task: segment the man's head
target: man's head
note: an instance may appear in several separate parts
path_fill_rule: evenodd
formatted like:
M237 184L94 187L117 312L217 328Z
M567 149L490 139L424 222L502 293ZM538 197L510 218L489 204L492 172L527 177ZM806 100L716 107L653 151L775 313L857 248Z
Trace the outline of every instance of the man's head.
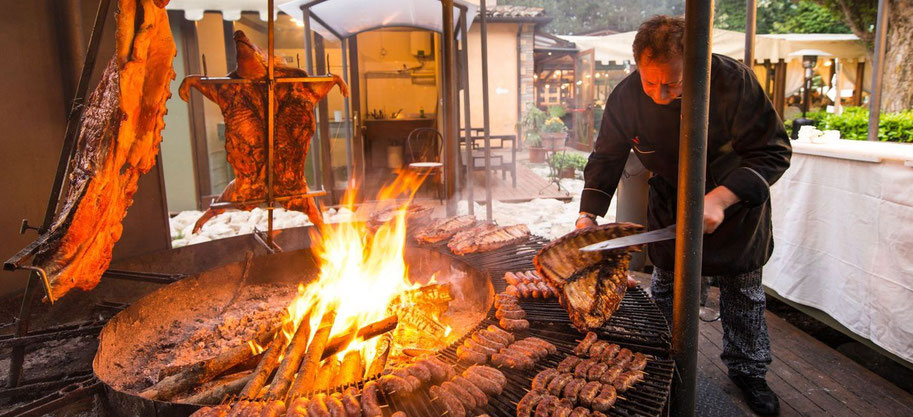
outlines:
M683 18L663 15L657 15L641 24L634 39L633 48L634 55L640 74L644 91L657 104L668 104L680 97L682 90L682 61L684 28L685 24Z

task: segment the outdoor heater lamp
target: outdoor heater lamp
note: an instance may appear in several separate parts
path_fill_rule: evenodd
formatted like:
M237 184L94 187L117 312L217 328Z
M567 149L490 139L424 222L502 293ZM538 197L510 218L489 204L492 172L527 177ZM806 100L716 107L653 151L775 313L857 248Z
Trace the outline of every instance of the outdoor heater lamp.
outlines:
M791 56L801 56L804 73L802 108L802 117L794 120L792 130L790 137L793 139L798 139L798 133L802 126L814 126L816 121L805 118L810 106L810 92L812 85L813 68L816 66L818 56L830 56L829 53L818 50L804 49L788 54Z

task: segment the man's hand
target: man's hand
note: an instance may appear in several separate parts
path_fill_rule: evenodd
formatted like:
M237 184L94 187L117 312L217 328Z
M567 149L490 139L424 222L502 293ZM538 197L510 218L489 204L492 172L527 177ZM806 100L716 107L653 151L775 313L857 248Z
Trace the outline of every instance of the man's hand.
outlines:
M580 229L597 226L594 216L590 215L585 215L582 212L581 215L577 220L575 224L575 229Z
M703 220L704 234L712 234L724 220L724 210L740 200L731 190L724 186L718 186L705 195L704 203Z

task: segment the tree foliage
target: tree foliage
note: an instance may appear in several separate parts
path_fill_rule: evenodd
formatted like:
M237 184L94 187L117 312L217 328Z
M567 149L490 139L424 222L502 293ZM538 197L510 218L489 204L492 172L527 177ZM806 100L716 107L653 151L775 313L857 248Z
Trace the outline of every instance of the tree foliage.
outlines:
M545 31L556 35L568 35L581 34L599 30L608 29L620 32L636 30L641 22L657 14L684 15L684 0L505 0L505 4L542 7L553 20L544 27Z
M756 33L762 34L773 33L851 33L850 28L844 23L842 14L834 8L808 0L759 0L757 4L756 25ZM745 0L717 0L715 4L714 26L717 28L738 31L744 31L746 14Z

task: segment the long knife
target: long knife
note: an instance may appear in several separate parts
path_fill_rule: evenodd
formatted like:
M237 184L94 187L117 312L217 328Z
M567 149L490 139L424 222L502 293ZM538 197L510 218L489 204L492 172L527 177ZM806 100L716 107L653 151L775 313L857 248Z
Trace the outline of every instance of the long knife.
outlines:
M674 239L675 237L675 223L664 228L637 234L612 239L586 246L580 249L582 251L602 251L655 242Z

